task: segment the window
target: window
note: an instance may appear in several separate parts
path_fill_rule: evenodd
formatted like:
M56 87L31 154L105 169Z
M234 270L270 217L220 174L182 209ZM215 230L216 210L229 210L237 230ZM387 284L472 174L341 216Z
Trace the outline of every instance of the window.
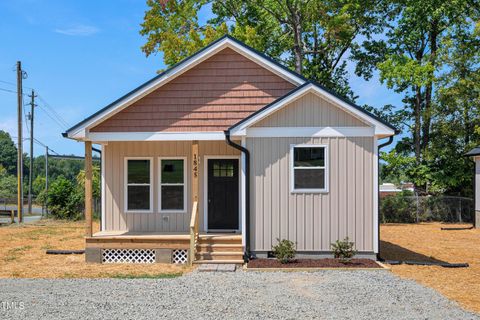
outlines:
M185 158L160 158L159 160L160 170L159 168L160 176L159 206L161 212L185 212L186 208L186 191L185 187L186 171Z
M152 175L152 160L148 158L125 158L126 179L126 197L125 201L126 207L126 211L143 212L141 211L152 212L152 191L151 187Z
M291 161L292 165L291 174L291 188L292 192L328 192L328 187L327 165L328 161L327 152L327 147L323 145L297 145L291 147Z

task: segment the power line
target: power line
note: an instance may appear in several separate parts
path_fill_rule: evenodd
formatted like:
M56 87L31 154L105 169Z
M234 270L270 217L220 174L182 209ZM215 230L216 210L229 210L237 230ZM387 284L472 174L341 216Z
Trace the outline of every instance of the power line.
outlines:
M66 128L70 127L70 125L56 110L52 107L50 105L42 96L38 95L38 99L43 102L44 106L49 109L49 110Z

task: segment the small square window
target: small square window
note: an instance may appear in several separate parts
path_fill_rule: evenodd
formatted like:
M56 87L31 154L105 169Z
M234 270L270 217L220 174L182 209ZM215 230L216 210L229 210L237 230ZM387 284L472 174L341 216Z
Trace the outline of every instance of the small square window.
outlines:
M293 192L318 192L327 191L327 183L328 179L327 174L327 159L326 146L310 145L292 146L292 178L291 184Z

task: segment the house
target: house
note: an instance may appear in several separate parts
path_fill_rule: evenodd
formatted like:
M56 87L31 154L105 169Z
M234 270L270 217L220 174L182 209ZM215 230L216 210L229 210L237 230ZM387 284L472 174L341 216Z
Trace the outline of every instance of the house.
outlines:
M86 161L86 259L90 262L195 262L241 262L251 256L265 257L280 238L295 241L300 256L320 257L330 255L330 243L347 236L354 241L360 255L373 258L378 251L378 140L395 135L394 127L316 83L309 81L230 36L224 36L188 58L112 103L68 130L63 136L85 143ZM102 195L101 232L91 234L91 143L102 145Z
M475 208L474 227L479 229L480 225L480 146L479 146L466 153L466 156L473 157L473 159L475 163L475 179L474 177L475 191L474 189L475 194L474 198Z
M406 182L403 183L401 183L400 187L395 186L395 184L391 183L382 183L379 187L379 194L380 198L383 198L387 196L390 196L398 194L403 191L406 191L415 192L413 183Z

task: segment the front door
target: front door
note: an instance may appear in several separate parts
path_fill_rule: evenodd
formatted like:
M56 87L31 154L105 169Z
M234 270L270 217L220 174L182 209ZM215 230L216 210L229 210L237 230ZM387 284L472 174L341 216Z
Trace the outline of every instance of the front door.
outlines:
M221 230L238 230L239 224L239 170L238 159L208 159L208 231Z

